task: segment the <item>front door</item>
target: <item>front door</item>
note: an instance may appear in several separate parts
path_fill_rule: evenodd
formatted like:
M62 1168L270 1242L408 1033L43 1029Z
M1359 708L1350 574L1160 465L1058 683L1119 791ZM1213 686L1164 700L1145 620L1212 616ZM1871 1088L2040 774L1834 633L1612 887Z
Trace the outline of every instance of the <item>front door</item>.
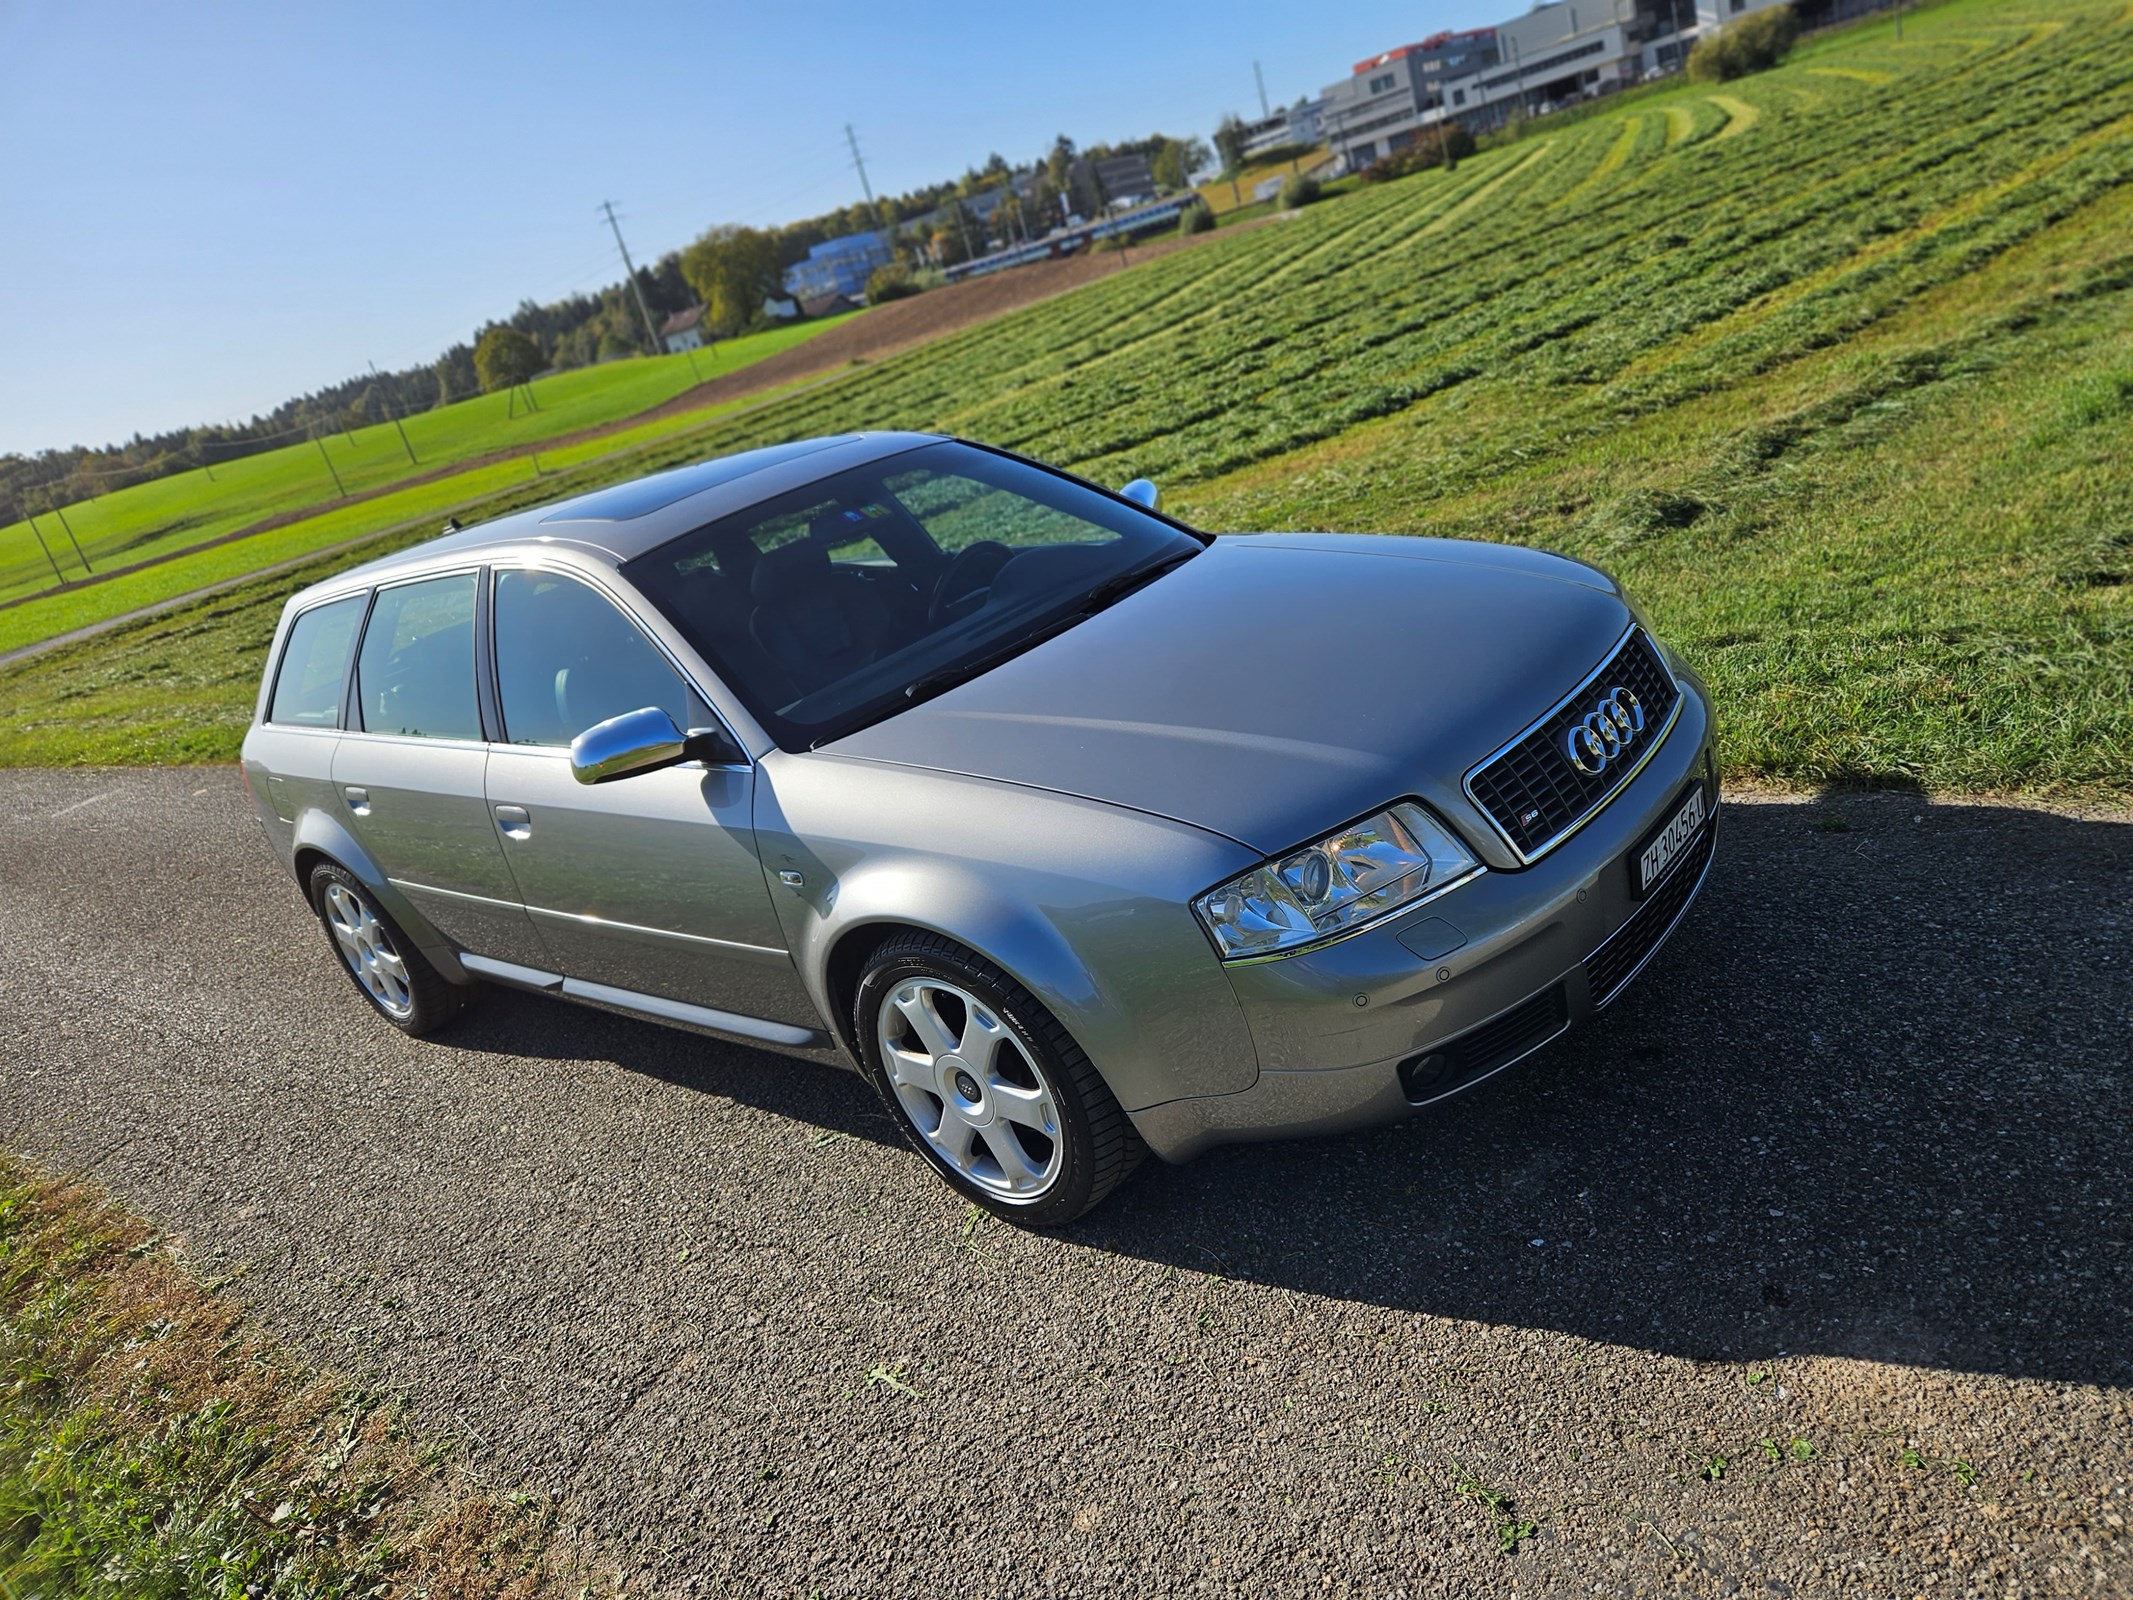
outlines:
M789 957L754 846L751 822L753 767L691 764L589 787L572 776L567 745L578 733L608 718L650 706L664 708L681 728L704 725L711 715L671 663L610 599L575 577L540 569L498 569L493 600L496 678L505 739L490 754L486 792L516 885L551 957L550 969L572 978L745 1016L817 1028L821 1023Z
M543 953L519 899L490 817L484 788L489 751L480 721L475 678L476 573L470 571L383 587L376 594L356 661L356 714L333 752L332 785L344 823L396 888L453 944L463 950L519 964L538 965Z

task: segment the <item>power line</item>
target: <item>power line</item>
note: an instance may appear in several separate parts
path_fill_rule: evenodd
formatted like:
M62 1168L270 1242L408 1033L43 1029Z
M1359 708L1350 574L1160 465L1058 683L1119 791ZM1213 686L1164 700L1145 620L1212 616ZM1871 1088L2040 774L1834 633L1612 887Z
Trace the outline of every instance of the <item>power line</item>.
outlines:
M873 208L875 200L866 172L854 130L851 124L847 123L845 129L854 165L858 173L869 209Z
M619 229L611 201L602 201L602 208L611 227L626 270L626 276L634 294L647 330L650 353L657 355L660 350L659 337L630 256Z

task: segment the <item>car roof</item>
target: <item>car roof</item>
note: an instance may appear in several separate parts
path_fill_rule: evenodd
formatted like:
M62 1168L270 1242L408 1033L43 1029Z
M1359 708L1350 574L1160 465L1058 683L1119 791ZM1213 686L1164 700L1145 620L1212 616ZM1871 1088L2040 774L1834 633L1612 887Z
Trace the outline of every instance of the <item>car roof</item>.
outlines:
M303 591L303 596L363 587L451 558L470 557L505 546L566 546L619 565L702 526L835 473L942 440L942 435L877 431L796 441L709 459L535 507L443 535L344 572Z

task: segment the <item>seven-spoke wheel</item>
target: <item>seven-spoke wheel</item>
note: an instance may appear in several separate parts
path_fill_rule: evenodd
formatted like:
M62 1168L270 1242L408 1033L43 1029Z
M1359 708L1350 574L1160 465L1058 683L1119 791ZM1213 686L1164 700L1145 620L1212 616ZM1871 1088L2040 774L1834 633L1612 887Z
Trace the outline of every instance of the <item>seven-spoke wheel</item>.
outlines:
M913 932L890 937L873 953L860 976L853 1005L852 1024L868 1074L909 1137L953 1188L1003 1217L1031 1227L1058 1226L1079 1216L1106 1196L1137 1164L1145 1149L1103 1080L1073 1038L1027 989L988 960L940 935Z
M328 884L323 899L322 914L352 975L360 986L381 1009L398 1019L411 1014L413 1004L406 965L393 947L392 940L371 908L351 888L339 883Z
M878 1040L890 1082L912 1125L933 1151L980 1187L1023 1202L1041 1196L1057 1178L1061 1163L1057 1107L1049 1085L1027 1051L1001 1021L967 990L939 980L924 977L897 985L883 998L878 1011Z
M311 873L310 888L313 905L343 967L362 994L384 1018L406 1033L423 1034L454 1017L464 1004L464 990L449 983L395 925L360 881L338 865L323 863Z

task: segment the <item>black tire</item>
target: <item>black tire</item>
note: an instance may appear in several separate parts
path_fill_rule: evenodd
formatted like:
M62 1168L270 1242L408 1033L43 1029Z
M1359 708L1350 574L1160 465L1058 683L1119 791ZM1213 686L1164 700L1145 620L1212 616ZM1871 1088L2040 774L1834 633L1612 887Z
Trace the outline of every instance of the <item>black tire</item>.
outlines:
M337 864L325 863L314 868L307 889L336 965L378 1016L404 1033L417 1036L432 1032L456 1018L466 1003L466 990L448 981L419 951L358 879ZM405 1007L389 1003L388 997L397 991L390 976L374 973L370 983L358 971L359 954L352 953L336 925L336 915L344 917L350 900L362 908L375 923L377 944L366 946L398 962L404 979Z
M916 932L891 937L870 958L856 987L852 1025L866 1073L907 1140L952 1189L993 1214L1019 1226L1041 1229L1064 1226L1102 1202L1140 1163L1147 1149L1104 1081L1075 1040L1029 991L990 961L944 936ZM893 993L916 979L931 980L965 990L1007 1026L1038 1073L1057 1113L1058 1170L1040 1196L1015 1200L973 1181L935 1150L892 1084L878 1032L879 1011Z

